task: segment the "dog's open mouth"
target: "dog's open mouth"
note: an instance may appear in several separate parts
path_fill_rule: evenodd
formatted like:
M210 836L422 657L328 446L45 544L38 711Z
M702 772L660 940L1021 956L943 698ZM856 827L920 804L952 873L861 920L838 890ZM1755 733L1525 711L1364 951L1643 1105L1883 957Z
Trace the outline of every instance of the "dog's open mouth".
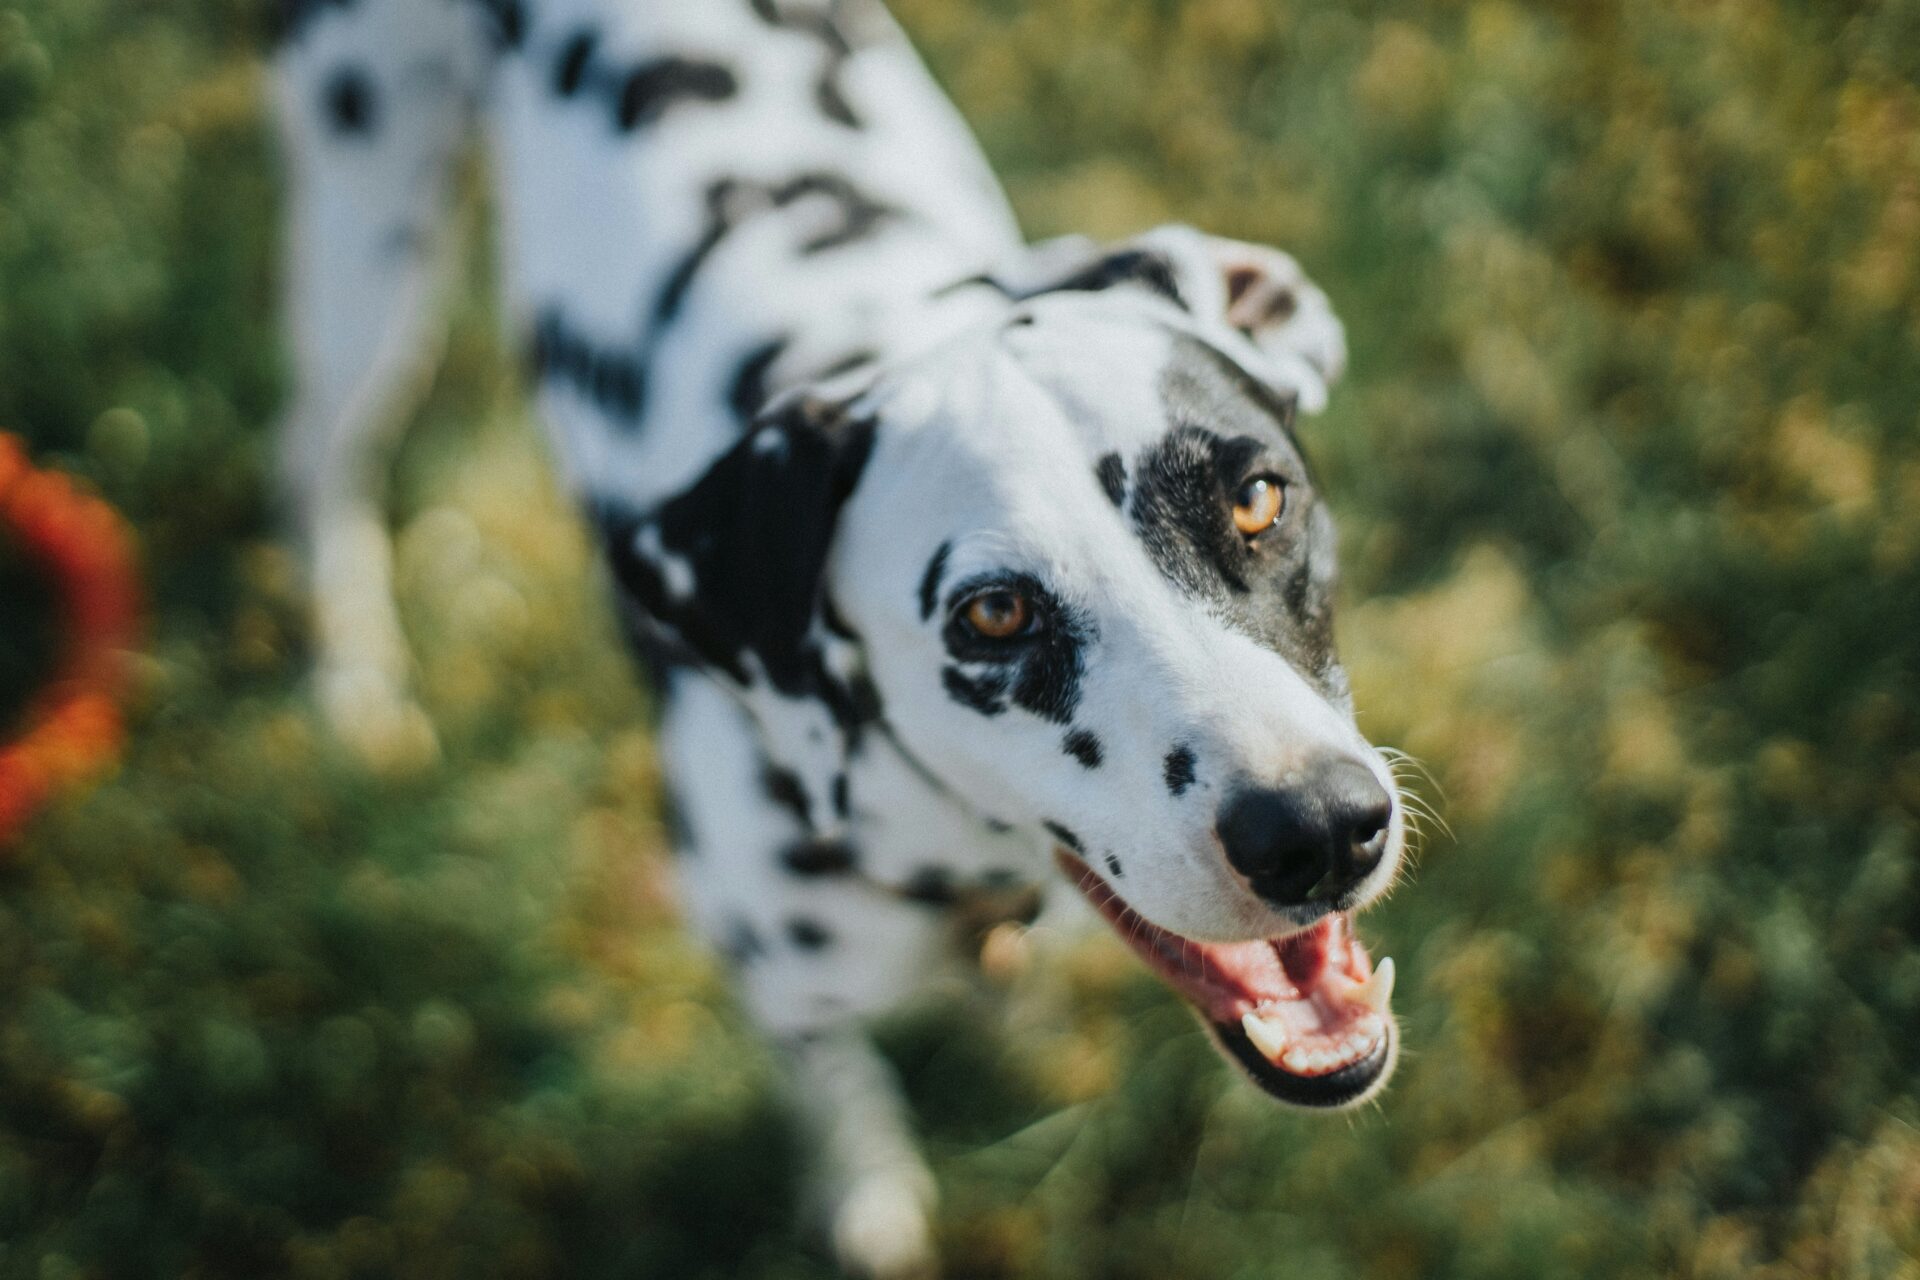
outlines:
M1306 930L1281 939L1232 943L1197 942L1161 929L1137 914L1084 862L1063 849L1055 852L1063 871L1138 955L1197 1010L1223 1049L1272 1097L1294 1105L1329 1108L1361 1101L1386 1077L1395 1057L1395 1029L1389 1007L1395 971L1389 958L1372 967L1344 912L1330 914Z

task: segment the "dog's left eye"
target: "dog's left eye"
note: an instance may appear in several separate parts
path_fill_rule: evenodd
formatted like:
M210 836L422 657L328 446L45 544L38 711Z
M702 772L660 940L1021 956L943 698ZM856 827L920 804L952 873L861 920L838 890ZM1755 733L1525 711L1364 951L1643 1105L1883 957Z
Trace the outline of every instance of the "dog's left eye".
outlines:
M1249 538L1255 537L1275 524L1284 510L1285 496L1285 482L1278 476L1264 473L1247 479L1235 495L1233 513L1234 524L1240 533Z

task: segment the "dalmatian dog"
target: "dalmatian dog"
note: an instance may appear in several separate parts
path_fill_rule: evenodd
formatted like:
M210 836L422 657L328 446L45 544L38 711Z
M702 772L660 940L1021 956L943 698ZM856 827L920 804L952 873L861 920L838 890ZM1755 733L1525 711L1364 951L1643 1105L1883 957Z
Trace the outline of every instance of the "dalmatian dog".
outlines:
M350 737L404 733L414 720L377 504L379 444L432 360L453 170L474 136L485 138L497 187L509 322L524 345L558 465L601 538L624 617L658 687L661 748L690 923L731 960L745 1006L779 1051L812 1132L830 1239L848 1270L873 1277L930 1273L932 1184L892 1081L862 1027L920 991L951 950L951 917L983 903L1079 895L1185 1000L1251 1083L1289 1105L1337 1109L1374 1096L1397 1061L1390 960L1372 964L1349 922L1394 879L1405 843L1404 807L1382 755L1359 734L1330 628L1336 535L1296 433L1296 415L1321 410L1346 358L1343 333L1323 294L1285 253L1169 226L1120 244L1024 243L976 146L884 10L864 0L290 0L275 72L290 191L288 305L297 383L283 454L316 593L322 706Z

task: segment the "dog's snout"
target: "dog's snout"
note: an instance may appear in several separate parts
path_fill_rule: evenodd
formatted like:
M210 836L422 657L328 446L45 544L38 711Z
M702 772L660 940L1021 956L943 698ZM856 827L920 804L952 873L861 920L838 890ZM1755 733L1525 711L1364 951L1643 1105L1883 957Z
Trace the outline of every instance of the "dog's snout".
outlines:
M1230 795L1218 818L1217 829L1229 863L1260 897L1282 907L1334 901L1357 886L1378 866L1388 843L1394 801L1370 770L1356 761L1340 758L1313 766L1297 784L1282 788L1244 787Z

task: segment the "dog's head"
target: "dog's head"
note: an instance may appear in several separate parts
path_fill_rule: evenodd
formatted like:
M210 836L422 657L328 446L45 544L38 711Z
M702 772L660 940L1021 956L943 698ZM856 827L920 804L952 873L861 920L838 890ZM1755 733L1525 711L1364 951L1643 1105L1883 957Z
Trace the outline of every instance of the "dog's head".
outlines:
M1305 1105L1338 1106L1368 1097L1389 1074L1397 1048L1389 1014L1390 961L1373 971L1346 921L1390 883L1402 857L1404 821L1385 762L1358 732L1333 642L1334 530L1294 431L1297 409L1321 404L1345 352L1326 299L1281 255L1169 231L1101 257L1020 298L993 322L878 374L848 399L791 398L689 491L618 542L622 576L656 619L749 694L764 727L803 756L875 715L926 770L981 814L1041 835L1066 874L1155 969L1199 1010L1225 1049L1277 1098ZM816 808L825 813L846 788L815 765Z

